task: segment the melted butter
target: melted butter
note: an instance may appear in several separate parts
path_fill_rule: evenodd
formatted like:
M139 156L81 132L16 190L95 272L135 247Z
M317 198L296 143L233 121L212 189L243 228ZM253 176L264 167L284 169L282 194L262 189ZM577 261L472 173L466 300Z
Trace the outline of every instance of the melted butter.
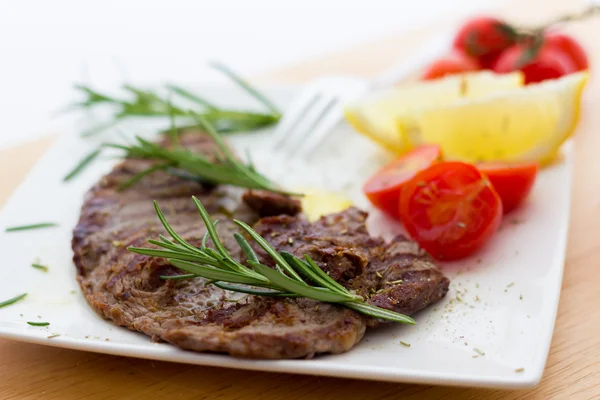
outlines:
M324 215L341 211L352 206L352 202L347 198L341 194L315 188L297 188L296 191L304 194L301 200L304 213L305 213L310 221L315 221Z

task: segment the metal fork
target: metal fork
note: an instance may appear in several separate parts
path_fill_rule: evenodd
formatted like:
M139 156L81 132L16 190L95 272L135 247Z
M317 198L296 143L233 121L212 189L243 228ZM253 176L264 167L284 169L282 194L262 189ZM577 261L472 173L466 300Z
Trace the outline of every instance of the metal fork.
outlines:
M284 116L273 134L273 144L271 148L276 153L283 153L289 156L306 156L328 136L334 126L342 120L344 105L364 94L368 91L390 86L416 72L441 54L448 46L448 34L442 33L421 47L419 52L409 57L394 67L386 71L372 81L346 77L336 77L320 78L310 83L296 98L286 111Z
M342 118L344 103L356 98L367 91L369 85L366 81L354 78L336 77L327 77L315 80L308 84L294 100L285 113L283 118L273 134L273 142L272 149L295 155L305 155L315 148L327 135L327 134Z

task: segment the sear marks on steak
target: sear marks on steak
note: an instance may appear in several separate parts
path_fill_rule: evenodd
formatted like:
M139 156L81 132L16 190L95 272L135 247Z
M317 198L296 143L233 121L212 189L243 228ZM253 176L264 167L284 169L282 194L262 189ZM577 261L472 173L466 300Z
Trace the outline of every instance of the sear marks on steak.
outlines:
M165 233L154 211L152 201L156 199L175 231L193 244L198 244L206 231L190 197L196 195L214 219L219 219L217 229L226 248L241 260L243 256L231 234L238 230L231 217L250 223L276 247L299 255L308 254L337 281L369 298L369 302L385 308L411 314L443 297L448 289L448 281L414 243L403 238L388 243L369 236L365 226L366 214L354 208L327 216L315 223L309 223L300 216L284 215L273 216L274 213L297 214L300 208L294 199L259 191L247 192L240 202L240 190L222 186L210 187L161 172L145 177L133 188L119 193L118 186L150 165L149 161L129 159L118 165L95 185L86 196L79 221L73 233L72 245L79 283L89 304L103 317L117 324L189 350L229 353L234 356L258 358L289 358L310 357L320 353L340 353L349 350L361 339L367 326L375 326L381 323L342 307L306 299L281 299L253 296L221 290L200 278L164 281L159 276L182 273L162 259L135 254L126 250L128 246L148 246L147 240ZM181 137L182 145L207 154L214 154L215 147L209 138L199 133L190 132Z
M448 290L449 280L437 269L428 255L414 242L402 236L398 236L388 243L380 238L375 238L369 235L365 224L367 213L356 208L350 208L339 213L327 215L313 223L296 217L285 216L263 218L253 227L276 248L281 251L287 251L301 258L307 254L331 277L367 299L370 304L409 315L443 298ZM262 249L255 247L263 263L269 265L273 264ZM384 321L369 319L367 323L369 327L375 327Z

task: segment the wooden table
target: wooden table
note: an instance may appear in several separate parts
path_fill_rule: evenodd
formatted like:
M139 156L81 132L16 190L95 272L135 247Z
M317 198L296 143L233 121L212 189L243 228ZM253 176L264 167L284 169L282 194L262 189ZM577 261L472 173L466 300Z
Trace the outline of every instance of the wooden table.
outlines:
M542 383L534 390L512 391L440 387L385 383L200 367L95 354L0 340L0 399L164 399L332 399L507 399L583 399L600 398L600 310L596 296L600 279L599 257L600 253L600 156L600 115L593 106L600 103L600 82L594 79L586 90L584 111L576 142L576 167L567 260L558 317L550 354ZM433 32L429 29L364 45L314 61L273 72L260 78L275 81L304 81L319 74L348 73L371 76L393 62L399 54L417 45ZM23 177L26 172L54 140L50 137L0 153L0 206ZM524 19L544 18L578 6L574 2L532 0L515 2L504 10L506 16ZM590 49L595 76L600 74L600 50L594 40L600 37L600 21L591 21L568 28Z

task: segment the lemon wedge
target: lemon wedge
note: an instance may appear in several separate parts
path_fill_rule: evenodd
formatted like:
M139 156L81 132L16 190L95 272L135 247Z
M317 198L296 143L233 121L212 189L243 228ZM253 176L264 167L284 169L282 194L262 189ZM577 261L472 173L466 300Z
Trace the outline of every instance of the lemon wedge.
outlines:
M521 88L509 89L476 99L462 99L451 104L424 108L414 113L409 120L399 122L400 128L407 134L402 138L411 146L433 143L440 145L445 158L469 162L490 161L538 161L543 163L549 161L557 151L560 145L574 132L579 118L581 95L589 75L584 71L564 76L559 79L546 81Z
M488 71L482 71L473 73L454 75L436 80L401 85L394 88L374 93L356 102L349 104L345 107L345 117L355 129L391 151L402 153L409 149L410 144L402 133L398 131L398 119L410 123L412 113L421 108L443 106L464 98L473 99L483 97L495 92L523 86L523 75L519 72L507 74L498 74Z
M303 212L310 221L316 221L322 216L327 214L339 212L347 208L351 207L353 203L348 199L340 194L315 188L300 188L297 192L305 194L301 199Z

